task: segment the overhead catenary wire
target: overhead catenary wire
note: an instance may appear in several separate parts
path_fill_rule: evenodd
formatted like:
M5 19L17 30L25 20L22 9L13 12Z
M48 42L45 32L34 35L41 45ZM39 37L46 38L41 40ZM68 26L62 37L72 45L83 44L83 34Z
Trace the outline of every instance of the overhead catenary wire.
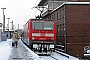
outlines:
M38 10L36 10L31 17L33 17L37 11Z
M33 11L33 8L32 7L28 17L28 19L32 18L35 14L37 11L36 9L35 12L32 14ZM38 0L36 1L34 6L36 6L37 3L38 3ZM31 14L32 14L32 15Z

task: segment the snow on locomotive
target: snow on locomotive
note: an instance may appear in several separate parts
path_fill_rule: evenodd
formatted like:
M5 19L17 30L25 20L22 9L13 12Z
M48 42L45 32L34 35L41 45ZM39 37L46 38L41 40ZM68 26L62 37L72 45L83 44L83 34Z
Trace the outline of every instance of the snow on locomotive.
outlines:
M37 54L51 54L52 51L54 51L56 40L56 22L52 20L45 20L35 19L31 19L25 24L24 29L23 33L24 35L23 39L24 37L23 41L26 45L30 47L34 52L37 52Z

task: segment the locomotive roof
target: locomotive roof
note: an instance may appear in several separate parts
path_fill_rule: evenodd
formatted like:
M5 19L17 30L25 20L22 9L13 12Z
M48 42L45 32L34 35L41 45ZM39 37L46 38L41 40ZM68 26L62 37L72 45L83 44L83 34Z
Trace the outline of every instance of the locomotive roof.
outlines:
M32 20L41 21L55 21L53 20L42 19L31 19L28 21Z
M90 5L90 2L65 2L52 11L53 12L64 5Z
M39 21L43 21L41 20L46 21L55 21L53 20L42 19L29 19L25 24L25 25L30 21L34 21L32 20L36 21L34 20Z

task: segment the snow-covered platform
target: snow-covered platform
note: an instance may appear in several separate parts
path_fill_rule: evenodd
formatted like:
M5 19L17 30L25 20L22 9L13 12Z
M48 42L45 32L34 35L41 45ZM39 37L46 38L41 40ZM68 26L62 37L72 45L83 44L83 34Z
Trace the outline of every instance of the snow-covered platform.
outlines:
M32 51L25 45L23 43L20 39L18 43L18 48L12 47L12 40L11 39L7 39L7 41L1 41L0 44L0 60L44 60L42 59L36 54Z
M0 60L78 60L80 60L72 56L68 55L70 57L68 58L55 52L50 56L39 56L36 54L31 50L20 40L19 40L18 44L18 48L12 47L12 39L8 39L5 41L1 41L0 44ZM55 59L55 58L56 58L57 59Z

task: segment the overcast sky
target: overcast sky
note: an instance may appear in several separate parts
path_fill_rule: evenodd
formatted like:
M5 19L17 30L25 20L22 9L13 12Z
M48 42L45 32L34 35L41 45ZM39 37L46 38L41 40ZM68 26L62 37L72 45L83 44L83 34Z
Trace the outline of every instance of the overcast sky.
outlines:
M19 28L22 28L22 25L24 25L25 24L25 21L28 21L30 18L34 18L35 17L35 15L38 15L39 14L39 11L35 8L32 9L32 7L37 6L37 5L41 0L0 0L0 23L3 23L3 10L1 8L7 8L4 10L4 14L5 14L5 25L7 25L8 24L8 19L7 18L11 18L9 19L9 26L11 30L11 23L10 22L13 20L14 23L14 26L17 26L16 28L18 27L18 24L19 24ZM36 13L35 13L36 10ZM6 26L7 27L7 26Z

